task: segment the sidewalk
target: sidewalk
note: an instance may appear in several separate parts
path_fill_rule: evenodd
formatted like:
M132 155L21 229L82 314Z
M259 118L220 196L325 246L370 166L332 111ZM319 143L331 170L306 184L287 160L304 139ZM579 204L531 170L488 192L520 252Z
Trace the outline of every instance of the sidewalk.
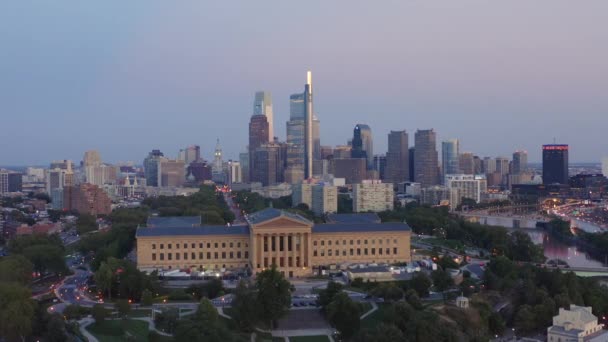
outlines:
M82 335L84 335L88 342L98 342L98 339L95 337L90 333L87 331L86 327L95 322L92 318L85 318L78 321L79 325L79 329Z

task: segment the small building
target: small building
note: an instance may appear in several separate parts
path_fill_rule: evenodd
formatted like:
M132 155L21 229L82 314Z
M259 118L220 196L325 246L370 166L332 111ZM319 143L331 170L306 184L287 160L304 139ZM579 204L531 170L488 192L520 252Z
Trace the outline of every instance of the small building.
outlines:
M553 317L553 325L547 329L547 342L604 342L608 341L608 331L603 330L603 324L598 324L598 320L596 316L592 314L592 308L579 306L571 304L569 309L560 308L558 315Z
M463 296L458 296L456 299L455 303L458 308L467 309L469 306L469 300L467 297Z
M395 281L393 274L389 268L384 266L371 266L367 267L357 267L349 269L348 268L347 275L350 282L357 278L361 278L365 282L374 282Z

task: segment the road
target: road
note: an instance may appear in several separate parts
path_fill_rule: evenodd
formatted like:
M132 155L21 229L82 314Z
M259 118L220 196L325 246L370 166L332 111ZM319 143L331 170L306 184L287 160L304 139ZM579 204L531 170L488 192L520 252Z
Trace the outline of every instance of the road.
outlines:
M246 223L241 210L238 206L233 200L230 192L224 192L223 195L226 203L235 216L235 220L233 221L233 225L245 224Z

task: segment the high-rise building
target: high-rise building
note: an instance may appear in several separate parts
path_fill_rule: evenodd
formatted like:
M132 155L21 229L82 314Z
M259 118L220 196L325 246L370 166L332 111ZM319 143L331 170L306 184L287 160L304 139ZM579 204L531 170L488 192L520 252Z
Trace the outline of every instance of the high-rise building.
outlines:
M489 174L496 172L496 160L492 158L488 157L484 157L483 161L482 162L482 173Z
M95 150L87 150L89 151L85 151L83 159L83 166L86 170L87 167L93 166L97 166L101 165L101 160L99 152Z
M320 121L317 117L316 114L313 114L312 127L312 131L313 153L313 161L316 160L320 160L322 157L321 149L320 134Z
M348 145L339 145L334 148L333 153L333 158L336 159L350 159L351 157L352 151L352 147Z
M483 175L455 174L449 174L445 176L445 185L449 188L458 190L460 197L458 203L454 204L457 206L462 198L467 198L472 199L479 203L482 199L482 195L487 192L487 184L486 177Z
M450 139L442 142L442 177L441 181L444 183L445 175L450 174L455 174L460 173L459 156L459 141L456 139Z
M372 133L371 129L368 125L364 124L357 124L353 131L352 149L351 156L353 158L366 158L368 170L373 168L373 144Z
M321 146L321 159L329 159L334 154L332 146Z
M408 145L408 133L404 130L402 131L391 131L388 135L388 150L386 156L386 162L385 179L389 182L395 183L395 184L409 180L410 176L409 172L410 168L409 164L410 160Z
M210 180L212 179L212 167L207 162L202 159L197 160L191 163L187 167L188 173L188 177L193 177L196 182L200 182Z
M415 147L411 147L410 146L408 155L409 163L408 168L409 166L409 180L414 183L415 173L414 169L415 165Z
M178 187L183 186L186 180L185 170L185 162L180 160L170 160L166 158L162 157L158 161L157 178L158 182L158 186L165 187Z
M464 152L459 155L459 168L462 174L466 174L470 175L474 174L475 166L474 161L474 157L473 153L469 152Z
M160 186L158 174L159 174L159 165L161 158L165 155L159 150L154 149L150 152L143 162L144 169L144 173L146 181L147 186L153 186L155 187Z
M311 209L315 215L320 216L329 213L337 213L337 202L338 196L337 187L328 185L321 184L317 184L312 187L312 207Z
M543 153L543 160L542 164L543 170L543 184L568 184L568 154L569 146L566 144L550 144L546 145L543 145L542 149Z
M415 134L415 162L414 167L415 177L415 181L421 183L422 188L438 184L439 182L438 171L438 154L436 148L436 134L433 129L428 130L417 130Z
M250 183L254 179L255 153L256 149L263 144L268 143L268 133L269 125L267 119L265 115L253 115L250 120L249 127L249 143L248 147L249 161L248 165L249 173L249 178Z
M0 194L18 192L22 192L22 174L18 172L11 171L2 169L0 169Z
M313 152L314 148L313 135L313 98L312 79L312 75L311 71L307 71L307 82L305 86L304 96L305 112L305 160L304 169L305 179L309 179L312 178L313 164Z
M242 171L241 166L239 161L235 161L229 160L228 163L228 182L230 185L234 183L242 183Z
M312 188L313 184L309 183L301 183L292 185L292 203L294 207L300 204L306 204L310 210L312 207Z
M82 214L99 215L107 215L111 213L111 200L103 189L95 185L85 183L75 186L69 186L64 189L63 194L63 204L65 209L70 210L75 210Z
M191 145L185 148L185 157L184 159L187 166L191 163L200 159L200 146L198 145Z
M373 161L373 169L378 172L378 178L382 180L386 180L387 178L386 168L387 162L387 157L384 155L375 155ZM393 182L392 179L391 182Z
M393 209L394 205L394 191L392 183L383 183L378 180L365 180L360 183L353 185L353 211L356 212L369 212L367 211L379 212Z
M496 172L500 173L502 176L506 176L509 172L509 165L510 163L508 158L504 157L498 157L495 159L496 167Z
M274 185L283 181L284 160L282 157L281 148L280 144L274 143L267 143L260 146L255 150L253 172L252 182L261 182L263 186Z
M270 92L263 91L259 91L255 93L253 115L265 115L268 123L268 142L274 141L273 116L273 108L271 94Z
M527 152L522 150L518 150L513 153L512 165L511 172L513 174L518 174L526 172L527 168Z
M341 159L332 159L330 163L330 167L331 173L337 178L345 178L345 184L354 184L362 182L363 180L367 178L366 164L366 160L361 158L345 158Z
M239 155L239 160L241 168L241 173L242 183L248 183L250 182L249 178L250 174L249 167L250 158L249 156L249 152L241 152Z

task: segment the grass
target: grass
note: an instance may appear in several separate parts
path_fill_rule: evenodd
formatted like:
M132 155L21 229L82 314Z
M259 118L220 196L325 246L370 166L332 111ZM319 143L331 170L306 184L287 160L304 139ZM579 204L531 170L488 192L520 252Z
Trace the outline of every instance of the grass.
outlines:
M141 342L148 341L148 337L149 331L147 322L135 320L106 320L100 324L95 323L87 327L87 330L97 338L101 342L124 341L134 341ZM131 339L128 339L127 336L131 336Z
M362 315L366 313L372 309L373 308L371 304L368 302L359 302L360 310L360 311Z
M128 315L130 317L150 317L151 313L151 309L132 309Z
M327 335L318 335L316 336L301 336L289 337L289 341L292 342L328 342L330 341Z
M361 329L367 328L372 329L382 322L386 321L385 316L389 305L382 303L378 303L378 309L368 316L364 318L361 322Z
M256 334L256 342L274 342L273 339L272 335L269 333L257 331Z

